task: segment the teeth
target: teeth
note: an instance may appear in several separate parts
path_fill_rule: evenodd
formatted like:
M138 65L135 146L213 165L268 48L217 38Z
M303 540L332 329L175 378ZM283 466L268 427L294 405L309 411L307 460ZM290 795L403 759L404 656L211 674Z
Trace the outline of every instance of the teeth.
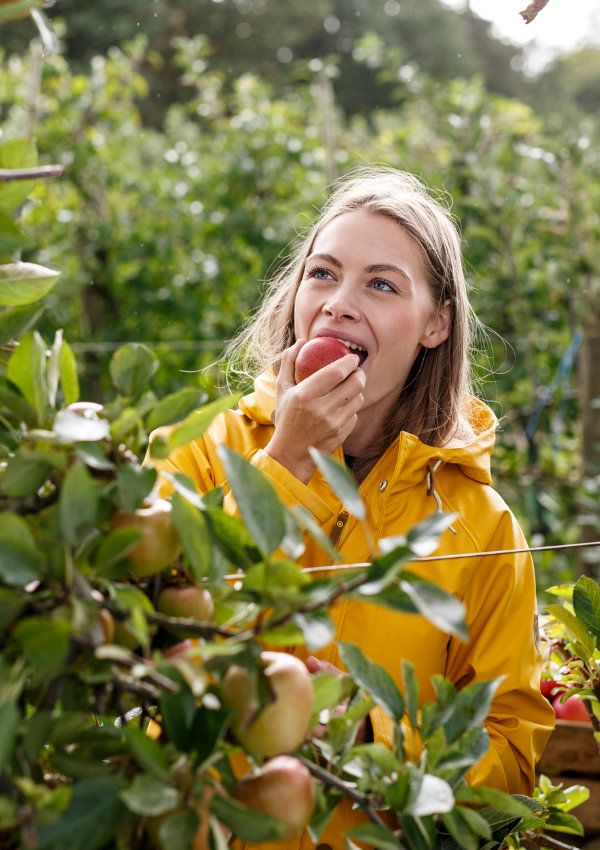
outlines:
M345 345L351 350L356 351L362 351L366 352L365 348L355 343L343 339L339 339L339 341L343 343Z

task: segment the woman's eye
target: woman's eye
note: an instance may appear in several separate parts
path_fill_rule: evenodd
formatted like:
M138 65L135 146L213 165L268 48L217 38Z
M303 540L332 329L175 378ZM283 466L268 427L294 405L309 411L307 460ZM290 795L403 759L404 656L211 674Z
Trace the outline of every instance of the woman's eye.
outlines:
M316 267L318 268L308 269L308 276L316 278L320 280L324 280L331 277L331 273L326 268Z
M380 291L394 291L393 287L386 281L381 279L377 279L372 282L372 286L376 289Z

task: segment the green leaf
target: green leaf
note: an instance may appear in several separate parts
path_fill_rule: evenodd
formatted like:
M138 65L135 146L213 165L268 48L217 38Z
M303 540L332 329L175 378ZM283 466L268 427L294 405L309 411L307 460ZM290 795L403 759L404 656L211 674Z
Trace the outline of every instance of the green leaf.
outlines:
M45 565L43 555L37 547L25 521L14 514L4 513L0 515L0 577L7 585L15 587L25 587L31 582L40 578Z
M108 570L115 565L121 563L126 557L129 552L142 537L142 532L138 529L131 527L116 528L107 535L102 537L94 557L94 564L97 570L101 572Z
M108 421L94 416L84 416L69 409L58 411L53 424L53 431L61 442L66 444L78 442L96 442L110 438L110 426Z
M42 421L43 412L47 402L47 389L45 379L46 355L46 346L40 335L36 331L25 335L21 340L9 359L7 366L7 377L19 389L36 413L38 422Z
M119 504L126 511L132 513L143 505L146 498L152 490L155 484L157 476L156 470L151 467L143 467L136 464L127 463L120 468L117 474L117 491Z
M551 810L550 814L546 820L546 828L554 831L583 836L584 830L582 823L576 817L565 812Z
M406 537L406 543L411 549L413 553L419 557L425 557L431 554L437 549L441 535L451 526L453 521L457 518L456 514L437 511L415 526L411 528Z
M203 706L196 709L191 726L190 737L191 747L195 754L195 764L200 764L211 756L223 738L228 728L231 716L230 711L226 709L210 709Z
M373 597L381 593L394 582L406 563L410 558L411 554L409 549L405 546L398 546L384 555L375 559L369 566L367 572L367 581L358 588L358 593L363 596Z
M112 381L116 389L124 395L137 398L145 388L158 367L158 360L152 351L145 345L141 343L128 343L118 349L112 356L109 369Z
M121 792L121 798L125 803L130 811L142 816L158 816L174 810L179 803L179 792L172 786L149 774L137 774L129 787Z
M265 600L275 603L282 604L286 602L292 602L298 599L298 590L310 583L310 579L298 564L276 560L259 563L250 567L246 573L243 584L244 590L258 594Z
M217 451L226 473L228 481L242 517L257 545L266 556L278 548L286 533L284 509L272 487L263 474L241 455L223 444L217 447Z
M180 539L183 551L189 561L194 578L199 581L209 575L211 564L211 540L206 521L201 511L178 493L175 493L172 500L172 518Z
M100 471L111 471L115 468L113 464L99 445L95 443L84 443L76 447L76 452L78 457L88 466L92 469Z
M464 785L455 792L456 802L469 804L486 805L501 813L518 817L528 817L530 813L529 808L522 802L513 796L510 795L497 789Z
M0 706L0 772L3 774L11 758L21 718L17 705L13 702L6 702Z
M0 265L0 305L9 306L20 306L37 302L51 291L60 276L60 272L36 264L25 262L19 262Z
M366 520L366 507L359 493L356 481L345 465L340 464L328 454L310 447L309 452L315 464L323 477L330 486L351 515L362 521Z
M399 723L404 713L404 702L399 690L389 673L381 666L368 659L357 646L346 642L340 642L340 655L352 678L358 683L360 687L367 691L374 701L395 720Z
M218 399L208 404L191 414L179 424L174 427L170 432L163 450L159 455L155 455L151 447L151 456L164 457L178 447L198 439L207 429L218 414L231 407L242 397L240 393L221 399Z
M499 684L505 678L502 676L490 681L475 682L465 687L457 694L440 720L443 726L447 742L451 743L464 733L479 726L484 721L488 714L492 698Z
M192 731L196 708L195 697L177 670L170 668L163 672L179 685L178 693L161 692L160 707L164 727L168 737L180 751L186 752L190 750L192 741Z
M327 534L324 533L321 527L310 512L302 506L292 506L290 510L300 527L310 534L311 537L317 542L327 555L335 561L342 561L343 557L333 544Z
M402 658L401 665L404 688L404 695L406 710L410 723L413 728L417 726L417 715L419 703L419 684L414 671L414 664L406 659Z
M465 640L469 637L465 617L466 613L464 603L435 584L405 571L399 582L399 587L411 600L419 612L434 625L443 631Z
M30 138L15 138L0 143L0 169L18 169L31 168L37 166L38 158L35 142ZM0 183L0 208L7 212L11 212L16 208L22 205L32 191L34 184L34 180L13 180Z
M17 340L25 333L35 326L45 309L44 305L35 304L5 309L0 314L0 345L4 345L12 340Z
M192 843L196 832L198 828L198 817L194 811L186 811L182 812L176 812L168 816L160 823L159 830L159 839L163 848L173 848L173 850L189 850L193 845Z
M22 447L9 459L0 481L0 488L7 496L15 498L22 498L36 493L39 489L50 477L55 470L60 467L63 460L62 456L53 455L49 452L32 450L28 447Z
M99 497L97 484L89 474L84 464L78 460L71 467L65 477L59 501L60 523L62 532L66 541L72 545L77 545L89 532L98 520Z
M335 636L335 626L326 611L318 611L307 614L299 612L293 615L293 622L300 628L304 637L304 641L309 650L316 651L326 646L334 640Z
M66 660L69 649L71 630L70 623L60 620L53 620L43 617L29 617L21 620L14 629L13 636L18 642L27 661L35 670L38 675L46 680L51 679L60 672Z
M72 349L66 341L63 341L60 353L59 362L60 383L65 404L69 405L74 403L79 400L80 393L76 359Z
M391 830L377 824L369 823L365 823L353 827L345 833L345 835L370 845L378 850L401 850L402 845Z
M582 576L576 583L573 590L573 605L576 616L582 621L587 628L596 638L597 643L600 647L600 587L597 582L586 576Z
M37 846L38 850L100 850L109 842L126 810L119 796L127 783L122 778L115 776L100 776L76 782L73 787L71 802L68 809L57 820L39 829Z
M344 677L335 674L324 672L320 672L312 675L312 680L314 696L313 705L313 716L317 722L320 712L326 709L332 709L341 703L345 692Z
M238 569L248 568L251 564L262 560L262 556L244 523L238 518L226 514L222 509L214 508L208 508L204 513L214 541L225 557Z
M459 846L466 850L478 850L479 846L479 841L477 835L473 831L469 823L461 815L460 809L455 811L446 813L442 817L442 822ZM491 839L491 829L488 824L489 839Z
M20 613L30 602L29 596L8 588L0 586L0 631L7 629L18 616ZM4 578L3 577L0 569L0 578Z
M238 837L250 842L273 841L283 837L286 831L286 825L267 814L250 809L231 798L226 798L216 794L211 800L210 809L212 813Z
M566 608L560 605L549 605L547 608L548 613L567 628L569 634L571 639L580 643L584 654L583 661L589 661L593 655L596 645L596 636L590 632L582 620L580 620Z
M21 246L26 237L24 232L13 220L11 216L0 210L0 255L5 255L13 252Z
M187 387L171 394L162 399L150 414L147 423L147 429L153 430L159 427L179 422L185 417L200 406L205 401L206 395L202 390L192 387Z

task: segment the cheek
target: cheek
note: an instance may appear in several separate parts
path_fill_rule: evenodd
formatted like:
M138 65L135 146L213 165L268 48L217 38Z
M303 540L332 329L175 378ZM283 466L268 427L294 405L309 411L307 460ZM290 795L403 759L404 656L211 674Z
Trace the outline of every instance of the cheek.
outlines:
M297 337L302 335L308 331L314 312L314 306L311 301L307 296L306 290L300 287L297 293L294 306L294 326Z

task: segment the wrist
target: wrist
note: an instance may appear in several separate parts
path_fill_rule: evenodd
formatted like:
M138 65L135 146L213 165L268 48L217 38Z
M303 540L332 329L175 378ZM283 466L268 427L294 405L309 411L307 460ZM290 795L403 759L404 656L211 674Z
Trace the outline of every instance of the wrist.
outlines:
M274 437L265 447L264 451L271 457L290 472L293 476L306 485L311 477L316 467L312 459L308 453L303 457L293 457L278 445Z

